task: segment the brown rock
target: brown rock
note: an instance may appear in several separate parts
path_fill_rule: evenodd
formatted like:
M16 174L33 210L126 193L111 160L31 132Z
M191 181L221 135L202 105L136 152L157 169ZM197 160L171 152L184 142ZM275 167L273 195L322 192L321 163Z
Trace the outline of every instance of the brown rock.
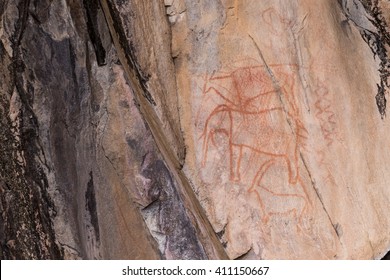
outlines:
M215 230L220 233L230 259L247 254L247 258L288 259L378 258L389 249L390 221L387 214L389 209L388 175L386 163L389 151L384 132L388 125L385 116L386 97L388 89L387 75L389 36L383 1L342 1L338 4L332 1L260 1L185 1L186 11L172 24L175 59L178 82L181 118L187 146L187 159L184 167Z
M42 1L17 0L0 2L0 258L6 259L371 259L384 257L390 246L390 200L388 163L390 156L387 134L390 129L386 115L389 86L389 4L382 0L324 0L264 1L208 0L122 1L118 0Z

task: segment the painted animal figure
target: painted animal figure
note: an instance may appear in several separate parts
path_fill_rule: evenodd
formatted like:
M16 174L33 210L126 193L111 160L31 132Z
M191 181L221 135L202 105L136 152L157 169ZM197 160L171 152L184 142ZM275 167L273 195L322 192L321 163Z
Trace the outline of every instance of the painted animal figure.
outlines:
M209 115L205 121L203 132L201 136L203 140L202 165L205 166L210 141L215 144L214 137L218 134L224 134L228 139L228 146L231 180L240 181L240 167L243 149L249 149L254 153L283 158L286 162L289 174L290 183L296 183L298 176L298 151L299 145L303 144L304 135L306 131L299 119L297 107L293 96L294 80L285 71L295 71L294 66L276 65L272 66L278 79L277 86L265 66L256 65L237 68L231 72L207 78L203 91L205 96L212 94L220 99L222 104L217 105Z
M205 98L211 96L216 97L220 101L206 117L200 139L202 139L202 166L206 165L211 143L215 146L226 145L229 163L230 181L242 182L241 166L245 156L247 166L252 169L250 182L248 192L255 194L260 204L262 211L263 222L267 222L270 216L278 214L292 214L300 219L307 208L308 196L299 173L299 148L304 146L307 131L300 120L299 113L294 96L294 67L290 65L284 66L273 66L274 80L264 66L254 66L242 67L230 72L207 78L203 91ZM277 173L269 171L276 167L280 168L282 173L287 173L287 181L279 186L271 186L269 179ZM286 185L291 185L295 188L279 188ZM248 166L249 159L257 159ZM275 208L275 201L280 201L279 206ZM287 198L289 203L282 202ZM286 75L291 71L292 75ZM274 82L278 78L277 84ZM221 142L221 138L226 140Z
M265 156L282 158L286 161L289 177L289 181L292 185L296 183L299 175L298 163L299 143L303 128L298 122L295 125L298 131L293 132L284 117L285 111L280 107L275 107L270 109L257 111L241 111L227 107L226 105L220 105L215 108L206 121L202 136L203 137L202 162L203 167L206 163L210 142L216 144L215 138L216 134L224 134L228 140L228 148L230 168L230 178L234 181L241 181L240 170L243 150L245 149L252 153Z

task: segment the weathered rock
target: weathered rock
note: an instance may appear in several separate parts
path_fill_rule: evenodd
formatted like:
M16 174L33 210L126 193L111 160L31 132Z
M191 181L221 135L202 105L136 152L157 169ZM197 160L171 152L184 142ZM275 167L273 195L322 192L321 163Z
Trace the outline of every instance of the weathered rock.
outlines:
M226 0L170 0L160 1L82 0L41 1L18 0L0 2L0 210L1 259L221 259L369 259L382 257L390 248L390 197L388 165L390 154L387 138L390 127L386 114L386 100L389 90L389 26L390 4L379 0L298 0L248 1Z
M156 147L148 127L141 118L133 93L118 59L103 13L97 1L2 1L1 12L1 123L1 179L2 217L1 224L2 258L75 258L136 259L177 258L202 259L207 257L184 206L177 193L177 185ZM161 34L161 39L168 39ZM173 118L177 124L178 118Z
M215 230L220 233L230 259L248 254L243 258L313 258L317 259L362 258L378 258L388 250L390 233L389 206L389 174L387 164L390 152L386 134L390 127L386 117L386 97L388 93L389 31L386 20L389 10L385 1L220 1L178 1L187 8L173 20L173 52L178 80L180 112L187 147L187 159L184 167Z

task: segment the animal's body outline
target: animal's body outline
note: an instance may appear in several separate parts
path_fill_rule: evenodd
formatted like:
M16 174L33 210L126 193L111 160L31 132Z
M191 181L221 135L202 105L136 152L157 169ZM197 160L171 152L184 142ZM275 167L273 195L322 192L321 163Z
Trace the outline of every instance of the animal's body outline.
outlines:
M300 211L292 209L298 215L300 220L307 207L308 195L299 173L299 150L302 145L307 132L299 118L299 112L293 95L294 79L284 79L282 84L276 88L264 65L246 66L221 75L206 76L203 91L204 95L214 92L224 103L216 106L206 118L202 133L199 139L203 139L202 148L202 167L206 165L210 142L216 145L215 134L221 134L228 138L230 181L241 182L240 168L244 149L248 150L252 153L270 158L257 169L248 189L248 193L255 193L260 203L263 214L263 221L266 222L274 213L267 213L263 199L255 187L259 187L273 195L298 198L305 201L304 207ZM262 186L262 179L270 167L274 164L280 164L280 160L286 163L288 174L288 183L294 186L300 185L303 192L290 194L276 193L268 187ZM243 137L239 137L239 134L253 124L253 116L264 123L264 128L268 128L270 137L261 141L250 141L246 144ZM285 116L288 120L281 129L266 123L268 119L275 119ZM282 146L267 150L266 144L275 143L274 139L279 139ZM216 86L216 82L230 80L230 87ZM282 104L279 94L283 94L287 104ZM247 81L253 82L248 88L243 87ZM286 65L272 65L269 67L286 67ZM258 85L261 89L253 94ZM244 84L236 79L243 78ZM237 122L242 129L237 128ZM263 77L256 77L256 73ZM288 74L282 73L287 78ZM208 87L208 83L214 85Z

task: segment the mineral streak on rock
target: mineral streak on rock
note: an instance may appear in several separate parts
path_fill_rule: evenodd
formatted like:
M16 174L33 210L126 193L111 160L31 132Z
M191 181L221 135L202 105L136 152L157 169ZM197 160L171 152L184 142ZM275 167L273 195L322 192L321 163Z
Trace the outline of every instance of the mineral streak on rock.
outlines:
M228 0L174 0L154 1L132 0L39 0L5 0L0 5L0 259L373 259L385 256L390 246L390 183L388 138L390 123L385 117L389 89L390 3L383 0L274 0L270 1Z

